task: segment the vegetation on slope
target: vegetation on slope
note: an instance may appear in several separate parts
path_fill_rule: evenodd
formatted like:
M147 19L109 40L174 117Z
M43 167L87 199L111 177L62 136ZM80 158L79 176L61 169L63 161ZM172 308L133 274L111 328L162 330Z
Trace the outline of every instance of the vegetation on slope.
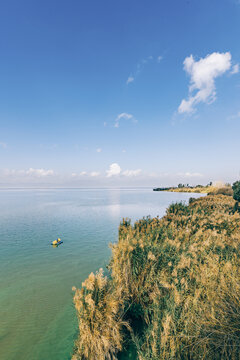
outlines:
M109 265L110 278L104 277L102 271L96 274L90 274L89 278L82 284L82 289L75 291L74 301L79 321L79 336L77 340L73 359L103 360L108 359L116 359L121 351L129 345L129 337L136 352L136 358L140 360L186 359L240 359L240 220L240 213L234 210L236 201L230 196L216 195L191 200L188 207L182 203L172 204L167 210L167 214L162 218L146 218L138 221L132 226L129 220L123 220L120 226L118 243L112 245L112 258Z

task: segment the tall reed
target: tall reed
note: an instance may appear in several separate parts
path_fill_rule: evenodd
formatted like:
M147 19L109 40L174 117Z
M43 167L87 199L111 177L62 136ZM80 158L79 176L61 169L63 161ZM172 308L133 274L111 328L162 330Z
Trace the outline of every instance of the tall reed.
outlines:
M111 245L112 257L108 268L110 272L109 279L105 278L102 271L96 274L90 274L89 278L84 282L81 290L76 290L74 300L79 320L79 337L76 342L75 359L114 359L127 343L127 337L130 335L139 360L195 359L218 360L229 359L240 360L240 214L233 211L235 202L231 196L215 195L193 200L187 206L181 203L171 205L162 219L148 217L135 222L132 226L129 219L123 220L120 226L118 243Z

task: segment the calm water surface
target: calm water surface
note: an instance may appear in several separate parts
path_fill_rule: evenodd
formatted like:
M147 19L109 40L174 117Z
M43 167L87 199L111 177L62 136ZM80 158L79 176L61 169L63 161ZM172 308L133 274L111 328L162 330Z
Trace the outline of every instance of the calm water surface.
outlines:
M119 190L60 189L56 190L0 190L0 360L69 360L77 330L77 325L74 308L72 304L72 286L79 286L89 273L105 266L108 262L110 255L108 244L117 240L118 226L123 217L130 217L133 221L144 216L162 216L170 203L177 201L188 201L189 197L199 195L175 193L154 192L150 189L134 190ZM54 249L49 243L59 236L65 243Z

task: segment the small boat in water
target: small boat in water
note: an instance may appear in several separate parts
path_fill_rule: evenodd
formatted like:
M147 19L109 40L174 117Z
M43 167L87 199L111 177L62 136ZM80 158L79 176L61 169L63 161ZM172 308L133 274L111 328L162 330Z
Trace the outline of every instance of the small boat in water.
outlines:
M63 243L63 241L59 238L55 239L57 240L52 241L51 245L57 246Z

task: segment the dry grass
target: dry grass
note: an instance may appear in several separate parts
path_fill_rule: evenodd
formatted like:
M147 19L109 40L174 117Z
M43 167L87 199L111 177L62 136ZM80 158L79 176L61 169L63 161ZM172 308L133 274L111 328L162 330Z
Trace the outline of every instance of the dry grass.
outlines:
M74 302L77 312L79 323L79 331L80 335L75 344L75 351L72 359L86 359L93 360L116 359L115 353L122 349L122 327L128 327L128 323L123 321L120 307L121 303L121 299L117 298L115 292L111 290L110 284L106 277L104 277L102 269L101 269L95 276L92 272L82 285L82 289L72 289L75 291Z
M217 188L213 186L202 186L200 187L179 187L181 188L175 187L169 188L165 190L162 191L165 191L176 192L199 193L208 194L208 193L216 190Z
M128 324L132 325L132 340L137 350L139 360L195 359L218 360L229 359L236 360L240 358L240 214L233 211L235 202L231 196L215 195L191 201L190 205L174 204L169 207L166 216L162 218L148 218L140 220L131 227L130 220L124 220L119 229L119 240L117 244L112 245L112 257L109 267L111 276L108 281L101 272L95 276L92 273L81 289L76 291L74 299L79 319L80 336L76 343L77 359L113 359L124 344L125 338L123 330L125 325L130 329Z
M231 186L225 186L223 187L219 187L212 189L208 192L208 195L220 195L220 194L229 196L233 196L233 190Z
M198 193L201 193L211 195L220 195L218 194L233 196L233 191L231 186L229 185L224 185L220 186L207 186L197 187L189 188L191 187L173 188L169 188L168 190L164 190L164 191L177 192Z

